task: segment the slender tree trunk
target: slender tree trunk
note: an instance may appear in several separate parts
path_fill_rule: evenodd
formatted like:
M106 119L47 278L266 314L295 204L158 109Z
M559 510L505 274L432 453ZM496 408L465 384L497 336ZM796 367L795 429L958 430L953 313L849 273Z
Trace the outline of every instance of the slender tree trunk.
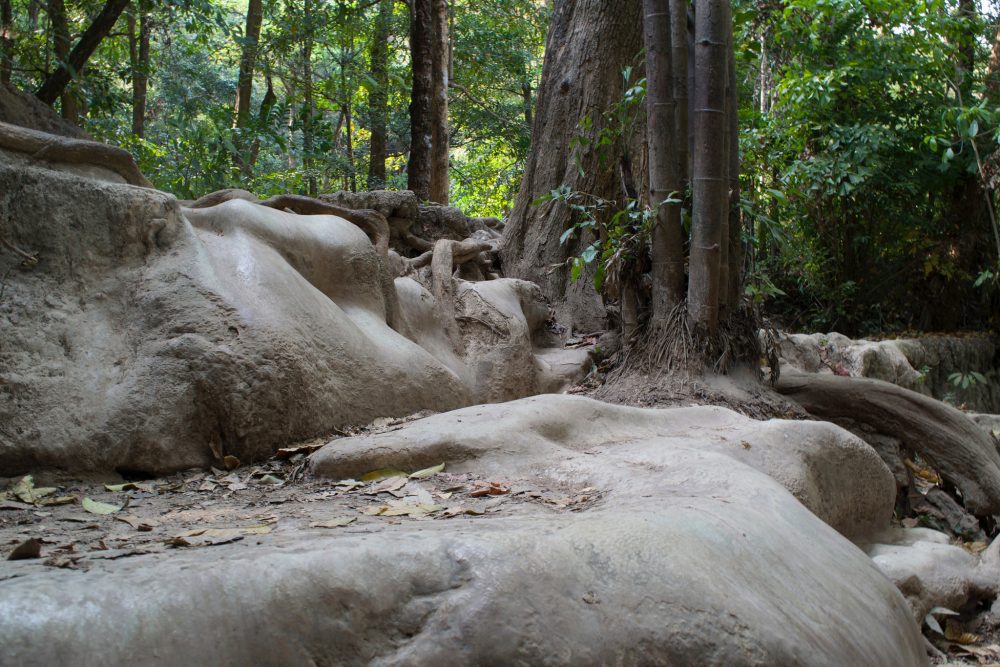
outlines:
M671 28L670 42L672 47L671 52L672 87L675 106L674 145L679 180L682 188L687 187L689 180L689 147L688 52L689 48L688 39L688 0L669 0Z
M692 230L688 300L689 316L696 325L710 335L716 334L719 319L720 265L723 227L728 217L728 183L725 157L726 135L726 96L728 49L731 20L728 0L697 0L695 18L695 74L693 132L694 140Z
M68 61L72 43L64 0L48 0L48 12L53 33L57 67L64 66ZM60 94L61 104L61 116L74 124L79 124L79 111L72 85L67 85Z
M270 126L270 113L276 103L277 99L276 95L274 91L272 78L269 72L265 73L266 91L261 103L259 111L258 126L264 128ZM250 155L250 163L251 171L257 160L259 155L260 143L260 137L259 133L255 135L251 148Z
M417 194L419 200L431 199L431 152L433 140L432 114L433 74L433 21L432 0L411 0L411 24L410 35L411 65L413 81L410 108L411 130L411 143L408 167L408 188Z
M238 130L235 143L237 149L233 157L234 163L246 179L252 176L251 156L245 155L246 138L244 132L251 124L250 105L251 107L253 79L258 50L263 14L262 0L250 0L248 5L235 99L235 118L234 127Z
M533 110L534 106L532 84L527 80L522 83L521 90L523 114L526 127L529 128L533 125Z
M594 239L576 239L560 244L560 237L575 221L573 210L563 202L553 201L531 205L539 197L562 185L613 201L621 197L621 182L614 170L601 165L595 151L581 154L582 175L574 161L569 142L580 133L579 123L585 116L593 120L595 134L603 128L606 114L621 98L622 67L632 63L642 47L642 14L640 1L614 2L607 0L556 0L549 29L542 76L537 91L531 145L517 199L504 230L501 253L505 275L535 281L550 300L560 322L586 331L604 327L605 309L587 274L573 282L567 259L577 255Z
M726 300L731 312L736 310L739 304L742 283L744 254L742 238L743 227L742 212L740 205L740 174L738 81L736 76L734 42L732 35L729 41L728 64L727 121L729 196L728 225L729 263L726 283L721 288L729 293Z
M644 0L644 33L646 50L648 161L650 205L659 207L652 237L652 315L654 319L664 319L683 297L684 264L679 204L661 203L670 198L675 198L680 188L675 141L675 98L671 80L674 74L672 66L671 18L668 0Z
M370 74L375 86L369 94L369 102L371 117L370 159L368 177L368 190L383 189L386 185L386 172L388 112L388 86L389 34L394 0L380 0L371 46L370 56L371 66Z
M434 30L432 56L433 63L432 120L431 172L430 177L430 200L446 205L449 200L449 172L450 138L448 115L448 89L450 66L450 50L448 4L447 0L432 0L433 20Z
M14 47L13 32L13 13L11 0L0 0L0 84L10 84L13 66Z
M63 92L72 79L74 73L79 74L103 39L109 34L130 0L107 0L102 10L83 34L64 62L59 63L56 69L45 81L36 93L37 97L45 103L51 106Z
M303 165L307 175L307 195L314 197L318 195L318 184L314 168L314 132L315 102L313 92L313 77L312 62L313 40L313 27L312 0L304 0L303 9L303 17L305 25L304 38L302 49L303 73L303 99L304 103L303 116Z
M353 132L352 114L350 104L346 104L344 108L345 123L346 131L346 143L347 155L349 166L349 175L350 189L353 193L357 191L357 176L354 164L354 155Z
M132 131L133 135L140 138L144 137L148 84L150 64L150 38L151 28L150 5L149 0L140 0L139 5L138 32L136 32L136 20L133 14L129 14L130 57L132 68Z

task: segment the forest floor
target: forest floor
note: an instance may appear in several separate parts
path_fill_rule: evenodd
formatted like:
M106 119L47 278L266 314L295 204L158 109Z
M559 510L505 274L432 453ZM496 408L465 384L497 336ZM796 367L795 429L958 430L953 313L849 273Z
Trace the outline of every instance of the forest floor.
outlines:
M366 427L319 438L280 450L271 460L242 465L230 460L233 469L192 470L153 479L131 481L116 477L67 478L45 475L0 480L0 524L0 556L16 561L0 573L0 581L31 574L41 568L67 568L86 572L98 562L156 554L165 559L175 550L203 550L208 559L213 546L238 542L245 549L283 543L284 538L310 533L334 538L339 534L380 532L409 522L448 521L488 521L495 517L544 512L560 513L584 511L601 503L604 490L566 486L540 488L523 479L486 477L472 473L456 474L431 468L423 471L374 470L357 480L313 479L306 470L306 456L331 440L345 436L391 431L430 412L399 419L380 419ZM924 626L925 633L941 653L932 660L935 665L1000 665L1000 619L981 609L979 614L953 619L951 626L942 618L948 637L938 635ZM658 406L714 403L737 408L733 386L661 386L652 398ZM742 408L751 413L774 409L774 416L793 418L802 416L760 397ZM594 386L582 385L574 393L593 393Z

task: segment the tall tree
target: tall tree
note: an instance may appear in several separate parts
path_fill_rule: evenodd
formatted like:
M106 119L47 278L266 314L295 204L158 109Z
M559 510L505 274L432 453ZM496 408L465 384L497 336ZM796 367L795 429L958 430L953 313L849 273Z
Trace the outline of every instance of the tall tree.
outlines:
M0 84L5 84L10 83L13 66L13 49L14 45L13 34L13 12L11 0L0 0Z
M450 138L448 112L448 94L450 71L449 13L447 0L432 0L433 23L432 68L433 81L431 118L432 136L430 184L430 199L441 204L449 204L449 172Z
M580 122L590 118L595 133L605 125L605 115L622 97L622 68L634 62L642 47L642 13L639 1L613 2L606 0L560 0L555 3L546 43L545 57L532 133L531 150L526 162L518 196L504 231L501 254L506 275L536 281L554 306L558 320L589 331L604 326L605 309L590 280L573 281L568 261L594 239L560 242L561 235L577 221L575 211L566 203L554 200L533 206L534 200L561 186L613 201L622 197L621 179L616 169L601 165L596 151L579 152L579 165L574 160L569 144L581 133Z
M36 92L36 96L50 107L63 92L74 76L80 73L93 53L104 39L111 31L130 0L107 0L101 11L82 35L65 60L58 63L57 67L46 79Z
M675 144L676 124L676 101L673 82L671 13L668 0L644 0L644 32L646 53L648 162L650 203L658 209L652 236L652 317L663 318L683 299L684 271L683 240L678 195L681 189Z
M235 101L235 127L241 132L237 133L237 150L234 154L234 160L244 177L252 176L252 167L250 158L243 153L247 137L243 136L251 123L250 105L251 107L253 80L258 51L263 14L263 0L249 0L243 38Z
M313 68L314 24L313 0L303 0L303 22L304 26L301 50L302 66L303 112L302 130L303 136L303 166L307 174L307 184L306 191L309 196L316 196L318 192L318 182L314 166L315 158L315 150L314 146L316 107L314 96Z
M369 153L368 189L373 190L385 188L386 182L386 169L388 126L388 92L389 82L388 71L390 30L394 0L379 0L377 13L370 49L370 74L373 84L369 96L371 135Z
M67 13L63 0L48 0L48 13L53 33L54 48L58 67L64 66L68 61L72 43L71 38ZM61 115L67 120L75 124L79 124L79 113L75 93L69 84L61 92L60 96L61 106Z
M719 319L721 247L729 240L722 235L728 216L728 179L725 155L727 142L726 95L728 76L728 42L731 31L731 18L728 0L697 0L695 16L695 71L693 132L694 144L692 183L692 231L688 294L689 315L693 322L711 336L717 331Z
M434 81L434 21L433 0L410 0L410 40L412 83L410 110L411 142L407 171L408 189L416 193L420 200L429 200L431 196L431 166L433 139L433 120L432 116Z
M145 124L150 63L151 8L149 0L141 0L137 3L138 19L133 11L129 15L129 33L130 59L132 79L132 132L134 136L141 138L145 137Z

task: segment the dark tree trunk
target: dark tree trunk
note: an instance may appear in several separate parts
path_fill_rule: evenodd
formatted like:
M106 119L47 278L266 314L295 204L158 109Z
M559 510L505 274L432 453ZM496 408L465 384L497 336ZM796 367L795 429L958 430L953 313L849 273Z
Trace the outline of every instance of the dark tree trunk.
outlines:
M525 81L522 85L521 89L523 112L526 127L529 128L533 125L533 110L534 106L532 86L530 81Z
M661 203L670 198L675 198L680 186L675 139L676 112L672 81L674 73L672 65L671 18L669 0L644 0L644 30L646 54L648 163L650 206L659 206L652 238L652 297L651 310L653 319L664 319L683 297L684 265L682 229L680 219L680 205Z
M371 68L370 74L375 86L369 94L369 102L371 113L370 159L368 177L368 190L384 189L386 183L386 174L385 163L387 155L388 95L388 85L389 34L394 0L380 0L370 52Z
M585 115L593 121L595 133L604 124L604 115L622 97L621 76L623 66L633 63L642 47L642 13L639 1L615 2L608 0L558 0L555 4L546 45L546 54L532 131L532 145L516 202L505 228L501 253L506 275L536 281L554 306L559 321L590 330L603 326L605 311L600 299L586 275L573 284L567 260L583 249L579 241L560 244L560 235L574 223L573 211L562 202L551 201L532 207L533 200L564 184L573 189L609 199L620 199L621 187L617 172L599 166L595 152L581 154L582 176L573 160L569 146L572 138L580 132L578 124Z
M717 332L719 318L721 246L728 240L723 238L723 231L728 219L728 182L725 156L727 140L726 101L728 46L731 19L728 0L697 0L695 18L695 74L693 130L694 146L692 181L693 196L692 217L692 233L688 298L689 314L695 325L711 336Z
M408 189L414 192L421 201L429 200L431 196L431 158L433 139L432 113L434 72L433 53L433 39L434 27L433 0L410 0L410 43L412 76L413 80L410 106L411 136L410 154L407 171Z
M315 102L313 94L313 79L312 62L313 40L313 17L311 0L304 0L303 9L303 18L305 26L302 50L303 72L303 165L307 175L307 194L312 197L318 196L318 184L314 168L314 132Z
M687 187L689 179L689 149L688 50L688 0L669 0L670 9L672 53L671 51L672 87L675 105L674 145L676 154L677 171L682 187Z
M51 106L62 93L72 79L74 73L78 74L83 69L90 57L102 41L111 31L121 14L129 3L129 0L107 0L102 10L83 34L64 62L61 62L54 72L49 76L36 93L37 97L45 103Z
M729 187L728 239L729 247L728 257L729 261L727 283L722 285L722 289L728 292L726 302L732 312L739 306L743 276L744 252L742 239L743 229L743 220L740 205L740 176L738 82L736 75L734 45L731 37L729 41L728 68L727 114L728 165Z
M5 84L10 83L13 66L13 13L11 0L0 0L0 84Z
M68 61L72 43L64 0L48 0L48 12L53 34L54 48L57 61L57 67L63 67ZM79 125L79 112L72 86L67 85L60 94L61 104L61 113L62 117L74 124Z
M268 126L270 122L270 113L277 101L277 97L274 91L272 77L268 71L265 76L266 84L266 90L260 106L258 125L262 128ZM251 171L257 160L259 154L260 144L260 137L259 134L253 139L250 155L250 163Z
M432 54L433 63L432 120L432 138L430 188L430 200L446 205L449 201L449 171L450 137L448 117L448 90L450 66L450 50L448 8L448 0L432 0L434 36Z
M239 68L235 105L235 127L240 130L244 130L251 125L250 107L252 98L252 87L258 49L263 13L262 0L250 0L247 10L241 58ZM234 161L244 177L252 177L252 168L250 158L244 154L245 137L238 133Z
M133 15L129 16L130 55L132 70L132 131L133 135L140 138L144 137L148 84L150 64L150 44L151 22L149 0L142 0L139 4L138 33L136 33L136 21Z

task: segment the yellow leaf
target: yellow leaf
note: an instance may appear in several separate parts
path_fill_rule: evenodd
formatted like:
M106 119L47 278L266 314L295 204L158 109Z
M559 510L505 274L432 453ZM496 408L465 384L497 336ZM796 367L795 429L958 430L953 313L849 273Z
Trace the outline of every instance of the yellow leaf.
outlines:
M408 476L413 479L421 479L428 478L436 474L444 471L445 467L445 463L438 464L439 465L423 469L415 472Z
M102 515L110 514L118 511L122 509L122 506L113 505L93 500L89 498L85 497L82 502L82 506L85 511L95 514Z
M406 477L408 473L395 469L387 468L373 471L367 473L360 478L361 481L368 482L375 481L391 477L401 476Z

